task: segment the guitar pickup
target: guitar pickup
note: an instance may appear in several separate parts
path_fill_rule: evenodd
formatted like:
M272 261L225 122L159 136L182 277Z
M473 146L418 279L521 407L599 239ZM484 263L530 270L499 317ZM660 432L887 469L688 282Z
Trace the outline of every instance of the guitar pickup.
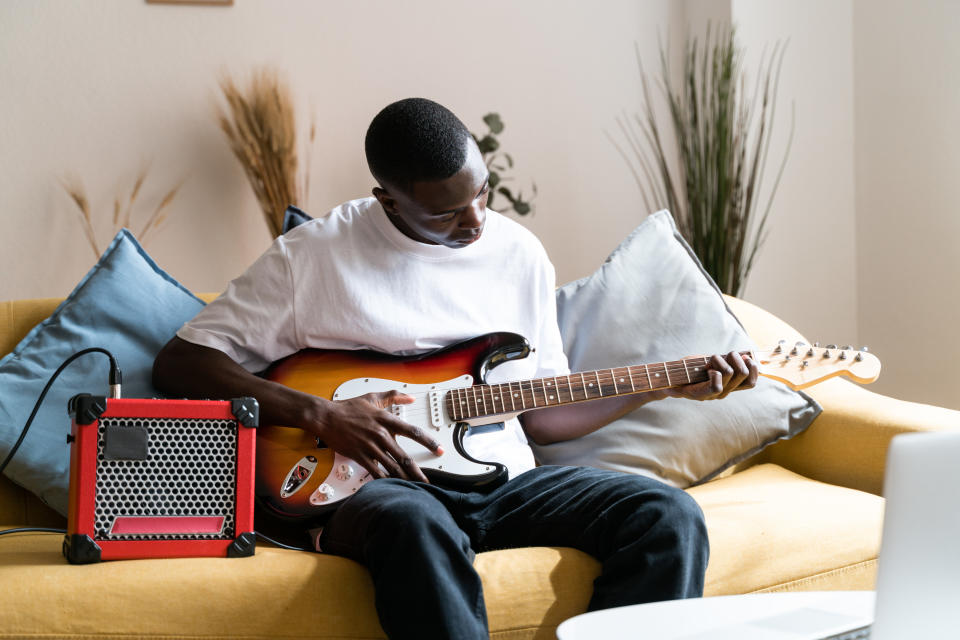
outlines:
M438 431L448 423L446 419L442 401L447 391L440 391L434 390L428 392L428 400L430 408L430 417L432 426Z

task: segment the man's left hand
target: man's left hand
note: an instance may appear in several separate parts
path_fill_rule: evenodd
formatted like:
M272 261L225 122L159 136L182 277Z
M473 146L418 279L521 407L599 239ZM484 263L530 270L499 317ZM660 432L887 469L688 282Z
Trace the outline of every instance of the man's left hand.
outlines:
M748 357L742 357L738 351L732 351L725 356L713 355L710 360L708 367L709 379L704 382L685 385L665 390L668 397L686 398L696 400L707 400L723 398L733 391L755 388L759 374L757 364Z

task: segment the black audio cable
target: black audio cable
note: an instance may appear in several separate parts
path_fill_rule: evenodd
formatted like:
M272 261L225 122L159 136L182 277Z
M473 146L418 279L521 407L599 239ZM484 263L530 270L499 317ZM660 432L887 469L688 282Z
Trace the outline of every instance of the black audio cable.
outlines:
M77 352L68 357L51 376L41 393L17 440L0 466L0 474L5 469L23 442L41 405L53 383L63 370L76 359L88 353L97 352L105 354L109 358L110 364L109 378L110 394L112 398L119 398L121 394L122 374L115 357L108 350L98 347L92 347ZM42 527L24 527L0 531L0 536L9 534L33 532L65 533L65 530L61 529Z
M98 347L92 347L77 352L68 357L51 376L42 391L16 442L0 466L0 474L5 469L21 445L45 397L53 383L63 370L76 359L88 353L95 352L104 353L109 359L110 363L109 382L111 398L120 398L122 374L115 357L108 350Z

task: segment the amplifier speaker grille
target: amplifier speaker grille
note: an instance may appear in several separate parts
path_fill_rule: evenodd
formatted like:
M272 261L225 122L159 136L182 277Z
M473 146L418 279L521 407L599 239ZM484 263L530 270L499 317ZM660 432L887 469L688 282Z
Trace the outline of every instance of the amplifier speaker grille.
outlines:
M228 420L126 418L111 418L103 417L98 428L98 468L94 506L96 539L107 540L202 539L230 539L234 538L237 473L237 422ZM111 534L116 518L132 516L157 517L194 517L211 516L224 518L223 531L211 534ZM147 430L147 454L145 460L111 459L105 453L105 435L108 428L134 428Z

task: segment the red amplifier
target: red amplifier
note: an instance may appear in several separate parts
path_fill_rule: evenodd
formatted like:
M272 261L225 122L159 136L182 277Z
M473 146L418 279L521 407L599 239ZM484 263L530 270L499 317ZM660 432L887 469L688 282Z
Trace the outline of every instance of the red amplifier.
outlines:
M81 394L72 398L68 406L72 418L68 526L62 551L70 563L83 564L115 559L216 556L241 557L255 553L255 535L253 526L255 435L259 414L256 399L244 397L227 401L142 399L114 399Z

